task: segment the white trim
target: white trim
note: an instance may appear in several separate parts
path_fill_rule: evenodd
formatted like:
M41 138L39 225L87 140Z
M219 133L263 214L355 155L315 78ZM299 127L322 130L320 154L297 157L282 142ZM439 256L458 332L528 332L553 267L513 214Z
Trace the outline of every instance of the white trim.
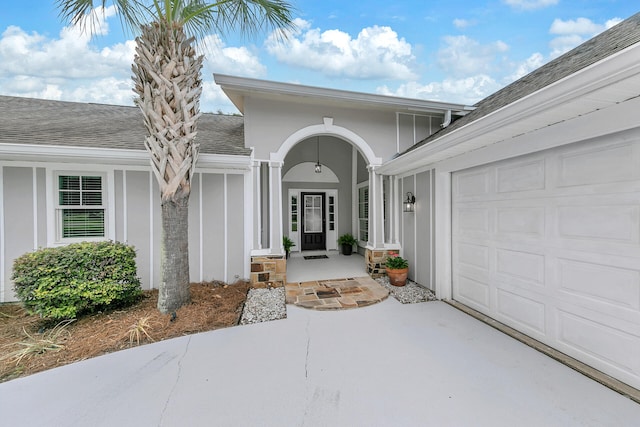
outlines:
M124 243L128 243L128 217L127 186L127 181L126 177L127 173L127 170L122 170L122 186L123 208L123 237Z
M288 188L287 213L286 235L293 240L296 245L292 252L302 252L301 243L301 235L303 224L301 221L302 215L301 215L304 204L300 194L308 192L313 193L322 193L325 197L324 211L325 217L325 250L339 250L337 242L339 235L339 188ZM291 231L291 195L297 196L298 200L298 226L296 232ZM334 197L334 231L329 229L330 218L329 203L329 197ZM330 238L332 243L329 245Z
M587 126L588 132L575 123L572 131L562 135L561 139L555 142L556 146L627 129L634 126L637 121L637 109L632 106L637 103L637 90L630 90L638 85L632 79L640 73L640 62L636 61L640 54L640 42L620 51L606 58L484 116L386 163L382 166L381 171L386 174L400 173L450 158L498 142L517 138L557 127L556 123L577 122L582 120L593 121L593 115L622 107L620 114L615 120L602 123L601 129L594 129ZM599 96L588 98L597 91L602 91ZM583 98L587 98L588 102L578 102ZM555 146L546 142L549 149ZM610 92L605 90L611 86Z
M436 177L436 213L435 242L436 260L438 263L438 268L436 271L436 296L440 299L451 299L453 290L452 287L452 270L451 219L452 211L451 206L452 174L447 171L441 171L436 169L435 173Z
M400 122L399 117L400 119L400 113L398 112L396 112L396 153L399 153L400 151Z
M40 162L44 158L59 162L82 164L92 163L105 165L132 166L145 166L149 170L149 153L145 150L139 150L104 148L77 146L68 146L33 144L0 144L0 154L3 159ZM234 155L199 153L197 162L198 168L213 168L217 169L226 168L233 170L246 170L250 165L251 157L247 155Z
M274 94L280 96L293 96L306 99L308 101L314 99L325 104L329 101L338 101L342 106L346 103L358 104L365 108L402 109L429 112L441 112L448 109L463 111L471 108L461 104L456 104L437 101L424 100L413 98L405 98L390 96L332 89L295 84L270 81L244 77L240 77L214 73L214 79L216 84L220 85L222 89L238 109L242 112L244 106L242 98L244 94L250 94L255 97L260 95L271 98Z
M33 166L32 171L32 193L33 215L33 249L34 251L38 249L38 203L37 199L38 195L37 186L37 168Z
M4 220L4 166L0 164L0 302L6 302L5 287L5 240L6 238Z
M153 208L154 204L153 187L153 183L154 177L152 172L148 172L149 180L149 247L149 282L150 280L149 287L150 289L154 289L154 225Z
M227 283L228 281L228 254L229 250L228 245L228 212L229 208L228 203L228 185L227 174L223 174L223 204L224 208L223 213L224 235L223 237L224 257L224 282Z
M283 221L283 211L282 207L283 203L282 180L281 182L282 174L282 164L280 164L278 168L278 176L279 178L277 187L278 197L278 207L277 211L278 215L277 222L277 226L280 231L280 237L277 244L279 249L279 254L285 254L282 238L284 234ZM273 247L273 243L271 246Z
M402 203L402 194L399 189L399 178L396 176L391 176L392 183L393 189L393 198L390 197L390 200L394 214L393 222L390 227L393 227L393 235L391 243L396 245L400 244L400 220L402 213L401 209Z
M272 169L273 167L270 161L268 164L268 188L269 192L268 205L268 211L269 215L268 222L269 230L268 228L269 242L269 249L273 248L274 235L273 216L274 202L273 192L272 194L273 188L273 176Z
M260 200L263 200L262 189L262 163L258 161L258 165L253 173L256 173L256 179L255 183L256 187L252 190L257 198L257 206L254 206L257 216L256 220L257 228L255 231L258 235L258 250L262 250L262 212L263 206ZM253 227L252 228L252 233L254 232ZM254 245L251 245L252 250Z
M109 240L116 241L116 219L115 208L116 204L115 191L115 175L114 170L106 171L107 193L108 202L105 208L105 212L108 216L104 219L108 224L108 228L105 235Z
M302 140L312 137L322 135L328 135L337 137L346 141L356 146L366 159L368 164L375 166L382 164L382 159L375 156L374 152L362 137L350 130L339 126L333 125L333 119L325 117L322 125L313 125L300 129L289 136L281 145L277 152L270 153L270 162L283 162L286 156L291 149Z
M45 173L45 199L46 207L47 229L47 247L51 247L56 245L56 230L57 230L55 217L54 192L53 180L54 168L46 168Z
M300 210L300 189L296 188L288 188L288 196L286 205L287 207L287 221L286 228L287 230L286 235L292 240L294 244L296 249L292 249L291 252L301 252L300 238L299 240L301 219ZM297 198L296 211L297 218L296 222L297 226L295 231L292 230L292 204L291 200L294 195Z
M430 181L429 179L430 209L430 214L429 223L430 229L429 272L429 283L428 287L433 290L435 282L434 262L435 254L434 252L435 248L434 223L435 221L435 184L434 180L435 178L434 171L432 168L429 172Z
M199 210L198 214L199 222L199 234L198 232L199 240L198 244L199 246L199 281L202 282L204 281L204 269L203 265L204 259L203 250L204 252L203 223L203 172L198 172L199 182L198 196L199 204Z
M352 201L352 228L351 233L358 236L358 231L359 227L358 216L359 213L358 208L358 190L357 186L358 170L358 151L356 147L352 145L352 169L351 167L352 189L351 193Z
M243 278L248 279L250 276L251 250L253 246L253 241L254 212L255 210L253 202L255 196L252 188L253 182L253 177L256 169L252 166L251 169L244 174L243 186L244 204L243 208L244 214L244 222L243 226L244 232L244 257L245 261L243 264Z
M113 169L96 169L94 165L64 165L59 168L51 168L49 172L51 195L50 206L48 202L47 216L52 222L47 221L52 227L48 235L53 239L48 242L48 246L60 246L85 241L96 241L115 240L115 211L113 207L115 204L115 186L113 176ZM100 175L102 184L102 203L101 208L104 213L104 236L98 237L88 237L66 238L62 237L61 230L61 223L57 213L63 208L59 205L58 198L59 188L57 182L57 178L64 174L68 174L82 176Z
M413 227L414 230L413 255L414 258L413 261L415 267L417 264L417 255L418 251L417 246L418 237L417 222L417 212L415 212L415 205L414 208L414 212L412 216L414 224ZM415 195L418 191L417 185L417 174L413 174L413 186L414 190L413 194ZM414 278L417 283L418 279L417 275L418 271L416 267L414 274Z

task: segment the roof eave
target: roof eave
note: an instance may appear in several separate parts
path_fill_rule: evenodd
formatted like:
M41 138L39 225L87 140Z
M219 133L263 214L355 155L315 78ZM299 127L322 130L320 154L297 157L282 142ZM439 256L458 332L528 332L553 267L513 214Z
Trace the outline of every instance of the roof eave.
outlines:
M42 145L30 144L0 144L0 156L1 160L50 163L49 162L90 164L105 164L123 166L149 166L149 153L144 150L136 150L101 148L73 146ZM248 170L251 163L251 155L231 155L204 153L200 153L197 162L197 168L214 169L235 169Z
M464 104L425 100L414 98L407 98L357 92L278 82L219 74L214 74L214 79L238 109L242 112L243 104L243 97L248 94L255 93L311 98L315 98L319 100L349 102L371 107L380 107L408 111L425 111L442 112L448 110L466 112L473 108Z
M627 48L537 91L463 126L428 143L391 160L382 165L378 172L389 175L405 173L411 170L427 167L433 163L507 139L556 123L560 118L552 118L545 124L539 124L539 116L553 109L557 109L570 102L619 82L640 76L640 64L637 60L640 55L640 42ZM482 142L475 144L473 140L501 129L516 121L521 125L530 127L523 132L522 126L512 135L488 143ZM640 93L620 95L619 103ZM585 111L575 115L577 116L586 114L591 111ZM459 149L464 143L464 151Z

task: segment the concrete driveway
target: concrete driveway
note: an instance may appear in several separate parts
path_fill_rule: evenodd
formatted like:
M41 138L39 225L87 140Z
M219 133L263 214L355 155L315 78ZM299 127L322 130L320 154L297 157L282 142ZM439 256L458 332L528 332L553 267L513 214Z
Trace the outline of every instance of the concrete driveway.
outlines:
M232 328L180 338L128 350L5 383L0 384L0 414L4 426L445 426L637 426L640 419L639 405L442 302L402 305L391 298L374 306L344 311L320 312L288 306L288 319Z

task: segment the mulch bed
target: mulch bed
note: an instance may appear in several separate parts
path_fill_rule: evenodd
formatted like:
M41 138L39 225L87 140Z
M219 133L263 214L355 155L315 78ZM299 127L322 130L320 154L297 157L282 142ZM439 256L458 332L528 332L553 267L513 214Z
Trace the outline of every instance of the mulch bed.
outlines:
M233 326L239 322L250 285L246 282L239 282L230 286L220 282L206 282L191 284L191 303L177 310L174 321L171 314L163 315L156 309L158 290L145 291L143 299L133 307L90 315L69 324L66 328L68 333L61 335L60 342L64 347L58 351L50 351L25 357L18 363L11 359L0 360L0 382L6 381L56 367L139 345L136 338L140 338L140 345L185 335ZM44 325L39 317L30 315L18 304L1 304L0 309L0 358L22 347L17 343L28 340L25 332L37 339L45 337L51 325ZM144 318L144 330L152 338L150 339L141 331L132 341L130 332Z

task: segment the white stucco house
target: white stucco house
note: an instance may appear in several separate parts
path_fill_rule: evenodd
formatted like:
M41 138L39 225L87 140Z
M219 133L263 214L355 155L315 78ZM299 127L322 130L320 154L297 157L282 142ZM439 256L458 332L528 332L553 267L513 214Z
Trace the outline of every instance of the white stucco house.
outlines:
M409 260L411 279L434 290L439 298L460 302L638 389L640 382L640 16L636 15L472 106L383 96L220 75L213 76L243 116L203 115L199 127L201 150L190 202L190 258L192 280L250 278L257 280L284 280L282 235L296 241L295 250L337 250L338 235L353 233L373 275L387 251L396 250ZM159 279L159 193L144 150L142 119L137 108L4 97L0 99L0 302L14 300L10 277L13 258L36 248L89 239L111 239L131 243L137 248L139 274L147 289ZM412 213L402 210L408 193L415 197ZM95 219L88 223L76 220L79 212Z

